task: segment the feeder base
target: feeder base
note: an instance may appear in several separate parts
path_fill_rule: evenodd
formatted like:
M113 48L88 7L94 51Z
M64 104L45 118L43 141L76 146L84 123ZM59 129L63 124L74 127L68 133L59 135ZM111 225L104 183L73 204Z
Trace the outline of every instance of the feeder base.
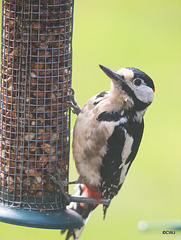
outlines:
M46 211L33 211L22 209L24 208L17 209L7 206L0 204L0 221L6 223L22 226L37 228L52 229L72 229L79 228L84 225L83 224L83 220L79 214L72 210L68 210Z

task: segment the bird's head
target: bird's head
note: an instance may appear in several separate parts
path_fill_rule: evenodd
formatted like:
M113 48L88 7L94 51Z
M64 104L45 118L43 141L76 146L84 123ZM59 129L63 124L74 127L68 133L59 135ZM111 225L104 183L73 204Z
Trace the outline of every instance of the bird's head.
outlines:
M116 71L101 65L99 65L101 69L105 72L107 76L111 78L114 87L119 88L124 91L124 93L129 97L127 98L131 99L135 107L138 111L141 111L145 109L152 103L154 96L155 89L154 84L152 80L147 74L140 70L135 68L129 67L119 69L121 70Z

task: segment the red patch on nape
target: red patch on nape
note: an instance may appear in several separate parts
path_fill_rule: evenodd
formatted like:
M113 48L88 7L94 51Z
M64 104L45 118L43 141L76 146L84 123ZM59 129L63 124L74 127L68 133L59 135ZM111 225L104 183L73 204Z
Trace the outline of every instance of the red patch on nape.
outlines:
M155 93L155 88L153 90Z

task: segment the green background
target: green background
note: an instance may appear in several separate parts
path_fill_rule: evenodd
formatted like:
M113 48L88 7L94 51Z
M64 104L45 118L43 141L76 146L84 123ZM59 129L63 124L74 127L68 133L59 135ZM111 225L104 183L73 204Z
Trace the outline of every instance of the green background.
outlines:
M126 66L139 68L151 76L155 83L156 89L154 102L148 110L145 116L145 130L142 143L138 154L128 174L125 182L119 194L112 202L104 222L102 218L102 206L98 207L92 215L80 239L93 240L117 240L121 239L128 240L132 239L137 240L174 240L180 235L178 230L175 235L163 235L161 231L166 229L161 229L142 233L138 230L137 225L140 220L164 220L181 219L181 195L180 191L181 185L181 143L180 139L181 127L181 31L181 0L159 0L155 1L131 0L122 1L118 0L75 0L73 48L73 86L75 90L77 100L81 106L93 95L101 91L109 89L110 81L99 68L97 64L102 64L116 70ZM55 240L64 239L57 230L45 230L20 227L0 223L0 239L35 240ZM74 180L77 176L71 155L71 166L70 179ZM72 128L76 117L72 115Z

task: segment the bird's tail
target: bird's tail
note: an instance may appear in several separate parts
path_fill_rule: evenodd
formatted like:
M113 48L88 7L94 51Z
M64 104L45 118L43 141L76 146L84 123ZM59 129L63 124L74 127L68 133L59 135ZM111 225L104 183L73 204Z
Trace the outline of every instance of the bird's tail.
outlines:
M83 219L84 224L81 228L77 229L67 230L61 230L61 234L62 234L66 233L66 237L65 240L69 240L72 236L74 240L78 240L90 216L92 211L97 207L97 204L78 203L72 202L71 202L67 207L67 208L75 211L81 215ZM89 189L83 184L77 184L74 189L76 190L75 196L92 197L93 197L90 193Z

